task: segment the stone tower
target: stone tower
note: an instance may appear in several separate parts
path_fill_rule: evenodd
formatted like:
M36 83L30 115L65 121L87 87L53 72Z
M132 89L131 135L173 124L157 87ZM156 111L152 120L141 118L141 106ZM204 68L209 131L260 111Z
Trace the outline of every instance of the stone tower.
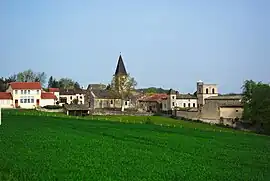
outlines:
M198 81L197 84L197 96L198 108L201 108L205 103L205 99L209 97L216 96L218 96L218 92L217 85L215 84L204 84L203 81Z
M175 90L171 89L170 89L167 94L168 95L167 104L168 108L166 109L170 110L174 110L174 108L176 105L176 98L177 92Z

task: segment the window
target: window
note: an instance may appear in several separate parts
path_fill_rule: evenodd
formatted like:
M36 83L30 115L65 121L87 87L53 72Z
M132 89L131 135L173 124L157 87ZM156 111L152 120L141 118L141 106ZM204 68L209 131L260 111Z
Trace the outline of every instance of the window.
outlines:
M190 107L190 103L188 103L188 107Z
M27 90L24 90L24 94L27 94Z
M19 91L15 90L15 94L19 93L17 92Z
M30 99L29 98L27 102L30 103Z
M72 96L70 96L70 100L72 100Z
M82 99L82 96L80 96L80 99Z
M238 112L238 110L235 111Z
M193 103L193 107L196 107L195 104L196 103Z
M24 103L27 103L27 99L24 99Z
M110 103L113 104L113 100L112 99Z
M34 99L31 99L31 103L34 103Z
M78 96L75 97L78 99Z
M172 102L172 106L176 105L174 104L176 103Z
M186 107L186 103L185 104L184 102L183 107Z
M172 96L172 99L174 99L174 96Z
M164 104L164 108L166 109L166 104Z
M215 94L215 90L216 89L212 88L212 94Z
M20 99L20 103L23 103L23 99Z
M129 102L125 101L125 105L128 105L128 103Z
M39 90L37 90L37 94L39 94Z
M21 90L21 94L23 94L23 90Z
M81 104L83 104L81 100L80 103Z
M206 94L208 94L208 88L206 88Z

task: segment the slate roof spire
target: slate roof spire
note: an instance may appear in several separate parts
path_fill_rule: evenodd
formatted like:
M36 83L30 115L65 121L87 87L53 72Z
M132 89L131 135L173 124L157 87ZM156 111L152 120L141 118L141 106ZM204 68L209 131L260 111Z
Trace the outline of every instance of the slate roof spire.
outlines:
M121 51L120 54L117 65L116 70L114 75L127 75L127 74L123 60L121 55Z

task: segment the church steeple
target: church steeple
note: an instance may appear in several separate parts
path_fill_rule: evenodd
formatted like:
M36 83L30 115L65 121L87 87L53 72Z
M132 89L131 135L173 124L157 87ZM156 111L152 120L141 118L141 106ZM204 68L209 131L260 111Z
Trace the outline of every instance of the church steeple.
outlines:
M126 76L127 74L123 60L121 55L121 51L120 54L117 65L116 70L114 75L117 76L118 75L122 75Z

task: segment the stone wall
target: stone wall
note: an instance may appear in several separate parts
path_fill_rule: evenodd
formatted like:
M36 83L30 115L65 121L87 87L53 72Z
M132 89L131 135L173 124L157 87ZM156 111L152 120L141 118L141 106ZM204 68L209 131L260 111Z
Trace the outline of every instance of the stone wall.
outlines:
M181 117L189 119L199 119L199 112L197 111L192 111L178 110L179 111L175 111L175 116L177 117Z
M143 112L129 111L123 112L119 111L107 110L93 110L95 111L91 111L90 114L93 115L122 115L137 116L151 116L155 115L153 113Z
M37 111L48 112L64 112L64 109L60 108L62 109L50 109L40 108L36 108Z

